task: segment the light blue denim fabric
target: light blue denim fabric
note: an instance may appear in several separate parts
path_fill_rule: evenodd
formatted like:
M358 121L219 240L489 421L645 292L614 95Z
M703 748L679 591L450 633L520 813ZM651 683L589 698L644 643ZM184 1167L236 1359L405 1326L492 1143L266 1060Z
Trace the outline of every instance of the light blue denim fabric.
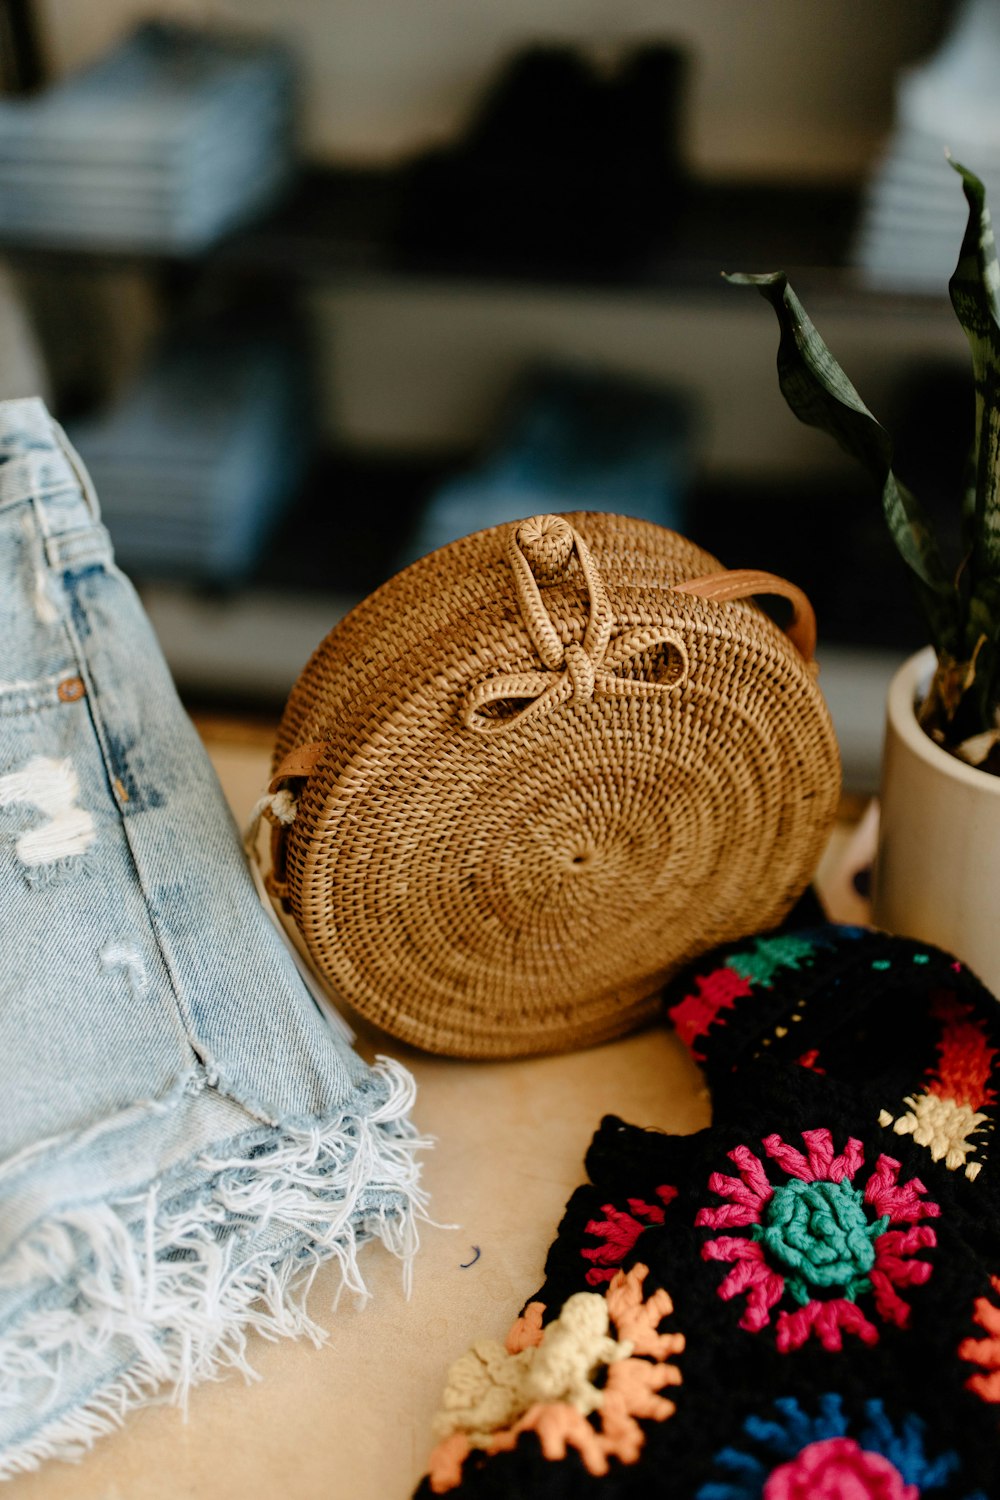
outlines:
M384 1059L369 1069L319 1014L254 891L237 834L206 756L177 699L154 637L132 588L116 568L86 475L40 401L0 403L0 1477L76 1452L160 1386L182 1396L192 1382L244 1361L246 1332L315 1332L301 1306L305 1287L320 1261L336 1258L348 1286L362 1290L354 1259L357 1243L375 1234L407 1257L421 1210L408 1073Z

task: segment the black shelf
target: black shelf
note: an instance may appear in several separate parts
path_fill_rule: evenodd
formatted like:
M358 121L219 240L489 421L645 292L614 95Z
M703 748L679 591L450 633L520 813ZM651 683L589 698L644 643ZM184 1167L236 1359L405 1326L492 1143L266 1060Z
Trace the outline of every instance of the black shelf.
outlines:
M421 254L403 246L398 231L407 184L407 169L364 169L306 163L281 201L263 217L243 226L204 251L186 255L136 250L95 250L0 238L0 254L15 264L56 269L67 264L97 269L142 268L155 278L168 295L183 295L222 278L238 288L266 279L272 286L335 282L369 287L411 281L555 292L631 295L645 299L726 295L722 272L786 270L799 289L869 313L924 317L948 310L946 294L868 287L850 263L851 243L861 206L861 187L855 184L683 180L665 185L664 228L631 251L622 251L613 264L519 259L455 251Z
M649 293L712 289L719 284L721 270L797 269L811 280L842 284L860 193L852 186L685 182L665 185L665 227L652 241L604 266L581 262L554 270L551 264L454 253L423 255L401 248L396 231L407 181L405 171L368 171L315 166L303 170L294 189L272 214L228 238L209 254L210 263L240 271L287 275L303 280L379 276L503 282L552 288Z
M204 252L188 255L79 249L0 238L0 252L14 262L56 265L69 262L97 267L143 266L182 285L206 271L305 282L406 278L493 283L554 290L609 291L647 295L721 291L723 270L786 270L804 285L865 296L848 267L850 242L859 211L860 189L852 185L682 181L664 186L664 228L645 243L616 257L615 264L534 262L455 252L422 255L401 246L398 229L407 179L406 170L368 170L306 164L281 202L264 217L244 226ZM909 295L889 299L927 306L927 296Z

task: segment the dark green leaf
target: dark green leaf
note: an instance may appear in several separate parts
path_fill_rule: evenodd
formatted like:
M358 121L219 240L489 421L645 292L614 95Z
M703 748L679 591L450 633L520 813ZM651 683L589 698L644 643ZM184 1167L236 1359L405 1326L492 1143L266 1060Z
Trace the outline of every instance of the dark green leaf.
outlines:
M970 555L974 545L976 522L976 448L974 443L967 456L962 479L961 518L961 534L963 551Z
M780 338L777 363L780 389L794 414L802 421L827 433L848 453L864 465L880 489L884 513L894 542L915 578L918 593L936 648L955 652L959 649L957 595L921 505L892 472L892 445L888 435L872 415L818 333L784 275L780 272L761 275L737 274L726 277L734 284L755 286L771 304L779 318Z
M960 175L969 212L958 263L949 285L951 301L971 347L975 382L976 426L975 512L972 557L972 591L976 593L984 576L1000 578L1000 266L983 184L973 173L953 160L951 164Z

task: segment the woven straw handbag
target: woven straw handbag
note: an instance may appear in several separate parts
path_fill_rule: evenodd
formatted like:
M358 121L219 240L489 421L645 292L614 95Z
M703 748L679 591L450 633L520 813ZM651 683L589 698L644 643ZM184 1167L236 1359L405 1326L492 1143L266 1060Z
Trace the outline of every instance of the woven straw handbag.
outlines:
M320 644L291 693L279 731L273 768L271 893L290 911L319 975L358 1011L395 1036L430 1051L466 1057L499 1057L567 1049L615 1037L656 1014L658 988L678 967L709 947L777 924L807 884L828 836L840 789L836 739L815 678L813 612L801 590L771 574L721 571L714 558L678 535L649 523L601 512L537 517L475 533L415 562L356 607ZM751 600L771 592L791 601L792 619L785 633Z

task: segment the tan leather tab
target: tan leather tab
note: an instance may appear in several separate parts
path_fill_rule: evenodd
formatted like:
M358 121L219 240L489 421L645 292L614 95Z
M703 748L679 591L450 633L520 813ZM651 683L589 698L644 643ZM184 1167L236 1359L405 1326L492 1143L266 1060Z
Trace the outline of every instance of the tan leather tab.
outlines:
M793 606L792 618L784 632L806 662L812 662L816 645L816 626L814 610L808 598L799 587L778 576L762 571L746 569L742 570L730 570L672 585L675 591L688 593L702 598L724 602L748 598L758 594L769 594L787 598Z
M268 792L272 794L278 791L286 780L296 778L307 777L312 774L326 747L324 742L310 742L295 749L286 756L276 771L268 786Z

